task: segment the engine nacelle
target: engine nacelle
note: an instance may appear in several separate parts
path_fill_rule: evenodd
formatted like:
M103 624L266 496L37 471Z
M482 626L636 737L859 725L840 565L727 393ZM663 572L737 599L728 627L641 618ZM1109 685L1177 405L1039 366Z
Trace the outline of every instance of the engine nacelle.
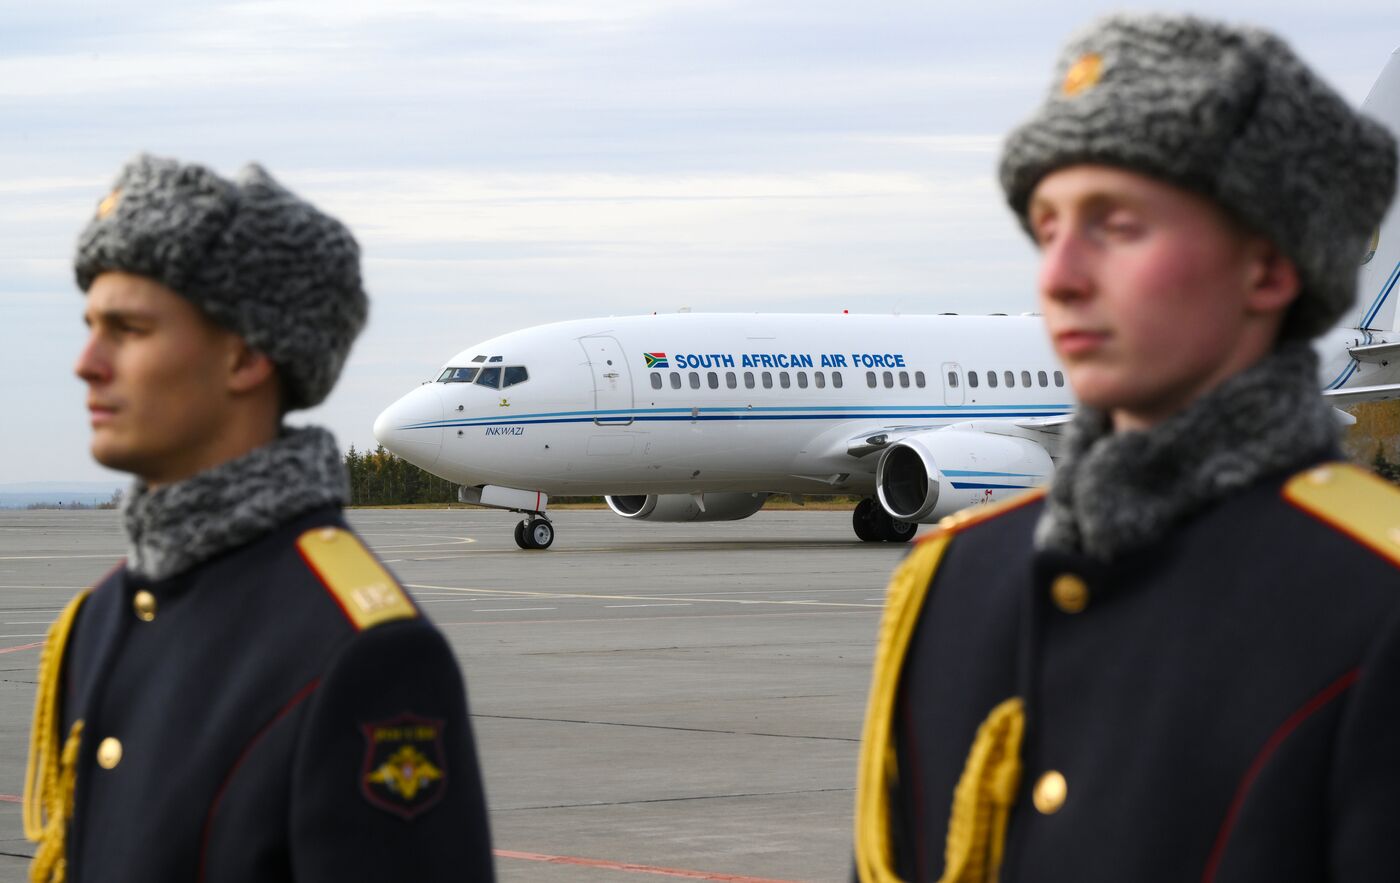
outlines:
M1002 499L1027 487L1047 483L1055 468L1046 449L1028 439L970 431L946 430L920 434L895 443L882 454L876 472L877 495L883 508L898 520L930 524L969 505Z
M766 501L768 493L703 493L703 510L695 495L685 494L604 496L605 500L613 512L625 518L657 522L700 522L737 520L749 517L759 510Z

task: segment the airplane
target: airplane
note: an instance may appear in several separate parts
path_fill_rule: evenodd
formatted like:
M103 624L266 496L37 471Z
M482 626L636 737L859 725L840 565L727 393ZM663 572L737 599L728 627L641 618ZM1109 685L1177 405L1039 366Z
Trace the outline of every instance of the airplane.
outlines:
M1039 318L1032 315L679 314L560 321L504 334L466 348L444 363L437 374L390 405L375 420L374 436L388 451L459 486L460 501L522 514L514 539L521 549L548 549L556 534L546 509L551 495L602 495L613 513L635 522L733 521L752 516L772 494L860 496L852 516L855 535L866 542L907 542L918 529L968 506L990 503L1051 479L1062 429L1075 405ZM1358 278L1358 300L1353 314L1313 344L1320 355L1319 387L1336 406L1400 397L1400 292L1400 212L1393 204L1370 245ZM1397 49L1362 107L1400 132L1400 53Z

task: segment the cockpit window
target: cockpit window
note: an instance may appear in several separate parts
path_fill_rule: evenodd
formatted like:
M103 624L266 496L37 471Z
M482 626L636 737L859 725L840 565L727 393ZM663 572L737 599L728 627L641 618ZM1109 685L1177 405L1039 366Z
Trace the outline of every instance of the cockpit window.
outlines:
M481 363L486 361L486 356L482 355L478 355L473 357L471 361L474 363Z
M474 380L478 370L476 367L448 367L438 379L438 382L446 383L459 382L471 382Z
M487 361L493 363L498 363L503 361L503 357L498 355L492 356Z
M503 369L502 389L508 387L524 382L529 379L527 369L523 366L508 366Z
M498 389L500 388L501 372L501 367L485 367L480 370L475 382L480 385Z

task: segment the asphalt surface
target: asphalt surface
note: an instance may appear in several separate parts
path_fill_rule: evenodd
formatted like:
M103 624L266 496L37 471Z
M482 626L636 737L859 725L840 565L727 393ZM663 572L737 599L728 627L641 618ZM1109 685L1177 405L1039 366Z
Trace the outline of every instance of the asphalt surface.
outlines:
M906 547L856 542L847 512L762 512L745 521L710 524L633 524L604 511L555 512L558 538L548 551L520 551L512 540L513 515L479 510L355 510L348 517L446 633L464 672L487 786L500 881L631 881L688 879L732 881L844 881L848 877L855 760L871 654L887 576ZM38 659L46 626L72 594L104 574L124 552L116 512L0 511L0 881L23 881L32 845L23 839L19 804Z

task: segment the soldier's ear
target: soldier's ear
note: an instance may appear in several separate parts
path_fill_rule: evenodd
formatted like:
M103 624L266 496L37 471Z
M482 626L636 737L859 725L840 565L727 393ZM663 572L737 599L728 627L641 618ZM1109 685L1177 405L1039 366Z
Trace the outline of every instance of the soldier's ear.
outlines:
M1246 270L1246 304L1249 311L1261 314L1275 313L1282 315L1299 295L1301 290L1301 281L1296 264L1270 241L1262 236L1251 236L1245 245L1247 259Z
M233 335L230 347L227 377L227 383L229 391L236 394L247 394L265 385L275 391L276 387L276 369L270 358L264 353L251 347L239 336Z

